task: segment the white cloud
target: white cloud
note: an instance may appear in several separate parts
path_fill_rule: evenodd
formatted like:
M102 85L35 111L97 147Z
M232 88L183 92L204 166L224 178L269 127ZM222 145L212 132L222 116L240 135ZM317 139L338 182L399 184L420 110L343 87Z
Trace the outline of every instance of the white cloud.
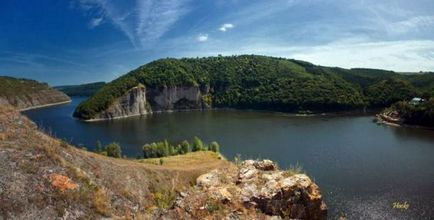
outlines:
M140 48L148 46L150 42L157 40L161 37L183 16L189 11L186 6L191 0L164 0L166 1L151 0L123 1L120 4L115 1L97 0L79 0L81 8L86 11L93 10L95 14L100 15L100 18L109 21L125 35L136 48ZM95 23L95 26L99 25L101 21L93 19L90 23L91 28Z
M99 18L94 18L89 22L89 26L90 28L94 28L100 25L101 23L102 25L103 18L101 17L97 17Z
M230 29L234 28L234 25L230 23L226 23L222 25L219 29L220 31L225 32Z
M204 42L208 40L208 34L199 34L199 37L198 35L197 39L199 42Z

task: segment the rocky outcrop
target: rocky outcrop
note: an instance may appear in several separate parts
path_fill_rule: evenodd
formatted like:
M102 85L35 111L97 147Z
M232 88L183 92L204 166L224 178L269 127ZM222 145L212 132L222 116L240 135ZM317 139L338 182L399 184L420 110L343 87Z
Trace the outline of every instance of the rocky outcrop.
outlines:
M304 174L298 174L292 175L291 172L283 171L278 170L276 166L272 161L266 160L259 161L247 160L237 167L224 169L217 169L202 175L197 180L197 184L195 188L187 192L180 193L171 210L162 217L164 218L201 219L205 218L222 219L327 219L327 208L323 200L318 187L309 177Z
M170 87L166 86L159 88L146 87L141 84L135 87L134 87L127 92L110 105L107 109L99 113L93 120L112 119L133 116L151 114L154 112L175 111L180 110L197 110L211 107L205 100L204 97L209 91L208 87L202 89L196 86L176 86Z
M125 94L119 98L106 110L101 112L97 117L98 119L111 118L117 118L131 116L142 115L152 113L152 110L149 105L146 98L146 88L142 84L131 89Z
M66 103L71 101L69 97L64 93L51 88L47 88L42 90L25 93L9 95L4 95L0 94L0 103L6 103L11 105L15 107L20 110L26 110L41 107L59 104Z

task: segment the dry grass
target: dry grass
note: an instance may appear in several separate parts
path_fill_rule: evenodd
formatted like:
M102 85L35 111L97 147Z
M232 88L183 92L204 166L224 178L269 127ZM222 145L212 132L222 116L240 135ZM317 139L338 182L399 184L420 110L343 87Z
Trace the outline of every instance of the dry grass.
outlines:
M96 212L104 216L108 217L111 215L110 206L110 200L108 196L106 194L104 190L99 189L94 193L93 202L93 207L94 207Z
M179 155L160 158L141 159L137 161L142 163L149 164L158 165L165 168L169 168L178 170L186 170L197 169L197 166L203 166L205 161L213 161L215 163L225 163L225 161L221 159L222 157L217 153L209 151L199 151L195 152L191 152L183 155ZM160 160L164 160L161 165ZM207 164L208 166L211 164Z
M290 165L290 167L285 170L283 174L284 177L288 177L298 174L306 173L305 172L302 167L299 163L294 164L296 165Z
M97 219L103 216L116 218L123 217L137 219L147 219L157 210L151 207L169 207L176 196L176 192L189 188L198 176L213 169L231 165L226 161L221 159L221 155L211 152L196 152L189 154L164 158L161 166L158 159L136 160L116 159L78 149L60 140L53 138L36 128L32 122L10 107L0 106L0 178L6 189L11 188L17 189L13 191L7 190L2 192L6 199L0 201L3 206L0 206L0 219L4 216L25 217L35 219L46 219L54 216L65 217L64 215L76 213L68 218L77 219L84 218ZM63 191L54 188L50 177L53 173L67 177L62 179L69 183L78 184ZM44 211L39 208L34 207L44 207ZM19 208L12 204L19 204Z

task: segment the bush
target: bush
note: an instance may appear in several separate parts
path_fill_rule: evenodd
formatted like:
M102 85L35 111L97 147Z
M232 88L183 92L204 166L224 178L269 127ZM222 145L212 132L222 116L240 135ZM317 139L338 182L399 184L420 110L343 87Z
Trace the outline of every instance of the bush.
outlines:
M111 157L120 158L121 158L122 154L121 156L121 148L119 144L115 142L114 142L110 144L105 147L105 151L107 152L107 156Z
M211 142L209 146L210 149L208 149L214 152L219 152L219 149L220 147L218 143L214 141L215 142Z
M206 149L205 148L201 139L197 137L194 137L193 145L192 150L193 152L197 151L201 151Z
M143 156L146 160L146 158L157 158L182 154L185 154L194 151L202 151L211 150L215 152L219 152L219 144L216 142L211 142L209 150L198 137L195 137L193 143L193 147L190 147L190 143L186 140L183 141L179 144L174 145L165 140L161 142L156 142L149 144L145 144L143 147Z
M186 140L184 140L181 144L181 153L183 154L187 154L185 153L191 152L191 148L189 142Z

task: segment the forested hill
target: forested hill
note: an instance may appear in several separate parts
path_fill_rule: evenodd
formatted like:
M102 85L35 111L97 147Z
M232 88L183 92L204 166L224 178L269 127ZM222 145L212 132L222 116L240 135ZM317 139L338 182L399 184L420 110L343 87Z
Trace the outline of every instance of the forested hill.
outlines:
M94 83L83 84L77 85L71 85L59 86L53 87L65 93L69 96L90 96L94 95L97 91L105 85L105 82L96 82Z
M50 87L48 84L39 82L34 80L24 79L19 79L11 77L5 76L0 76L0 104L9 104L21 110L26 109L68 102L70 101L70 98L62 92L61 92Z
M107 84L93 96L79 105L73 115L83 119L91 119L100 112L106 110L118 98L134 87L141 84L148 88L159 89L179 86L200 88L203 100L213 107L224 107L262 109L293 112L321 112L360 109L367 107L380 107L387 106L397 101L423 95L430 96L434 93L434 74L430 73L414 75L404 75L389 71L369 69L347 69L318 66L304 61L253 55L243 55L239 56L220 56L216 57L175 59L171 58L157 60L142 66Z

